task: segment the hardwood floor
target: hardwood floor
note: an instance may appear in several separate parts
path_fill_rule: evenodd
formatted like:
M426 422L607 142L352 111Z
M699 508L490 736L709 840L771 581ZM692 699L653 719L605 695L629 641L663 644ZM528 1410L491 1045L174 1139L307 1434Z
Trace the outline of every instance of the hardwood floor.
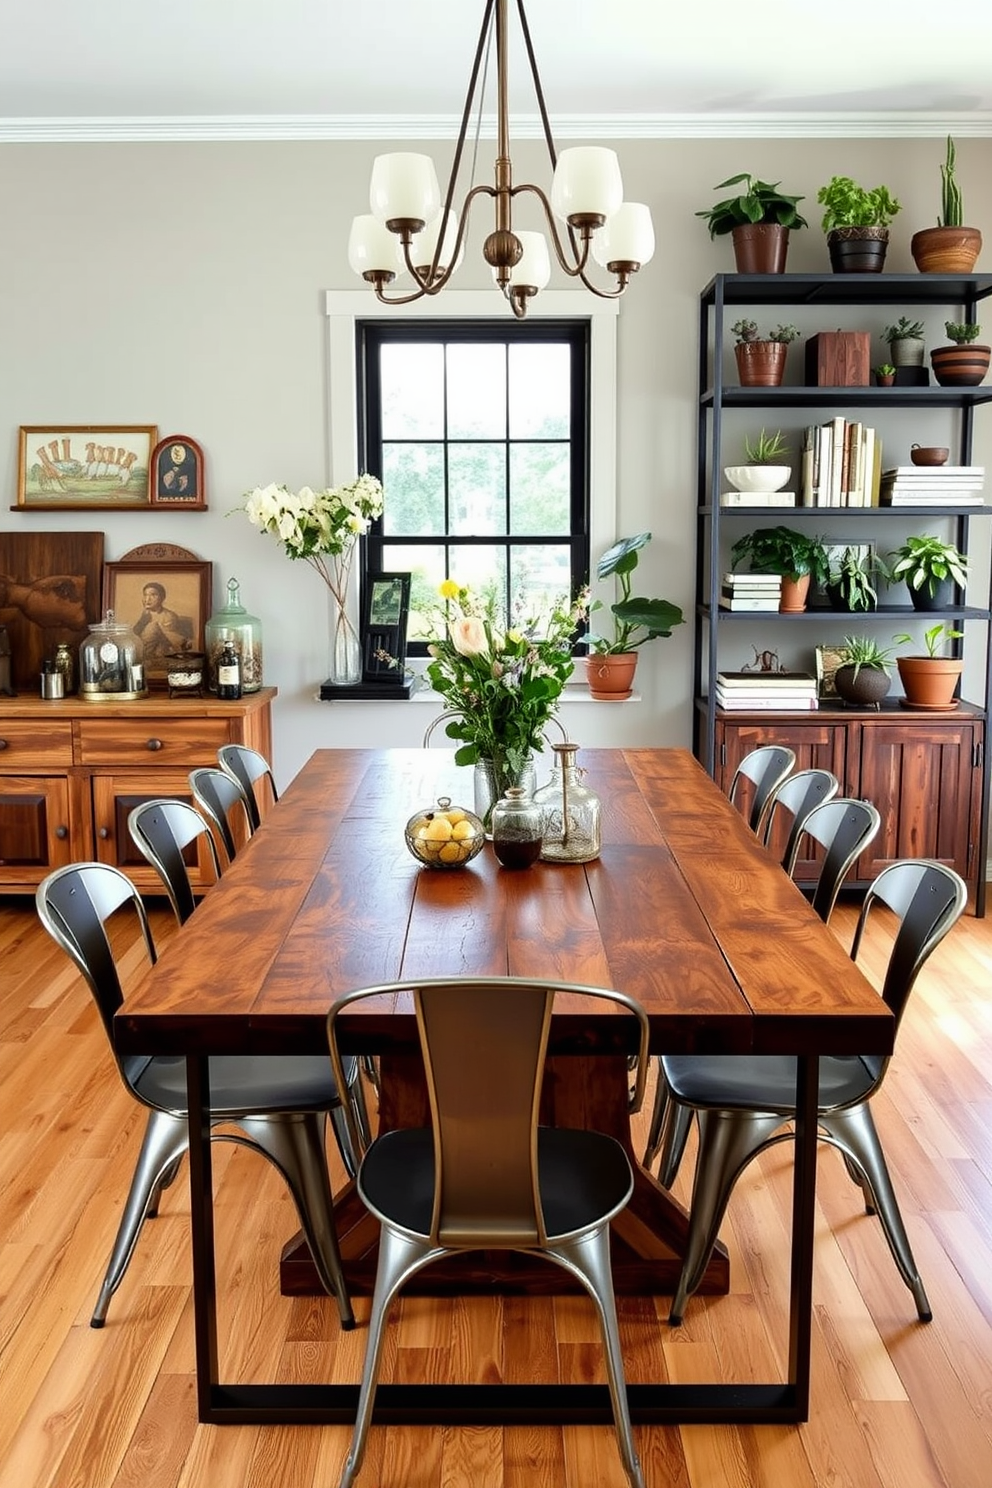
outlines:
M159 1218L148 1223L102 1332L87 1326L133 1165L144 1115L121 1087L83 982L36 922L31 899L6 898L0 909L0 1484L29 1488L319 1488L335 1483L350 1435L346 1428L203 1428L195 1416L186 1193L183 1179L165 1193ZM992 1469L992 922L963 918L926 967L901 1029L898 1052L874 1108L902 1208L935 1313L932 1325L920 1325L875 1220L864 1215L837 1154L822 1146L819 1165L812 1416L803 1427L635 1428L650 1488L986 1488ZM724 1233L733 1260L731 1295L691 1301L681 1330L666 1327L667 1299L621 1299L619 1306L628 1378L718 1379L784 1368L791 1154L783 1145L752 1167L734 1192ZM332 1302L279 1296L276 1269L281 1245L297 1226L280 1180L257 1157L224 1144L215 1148L222 1368L225 1377L357 1380L365 1330L339 1335ZM598 1380L604 1378L597 1329L584 1298L405 1300L389 1333L383 1379ZM625 1482L610 1429L374 1429L360 1482L376 1488L617 1488ZM862 951L862 965L877 982L888 950L882 919ZM171 913L156 905L152 922L159 942L175 932ZM841 905L833 927L849 945L855 911ZM123 947L125 980L141 966L138 946ZM687 1155L677 1190L684 1199L693 1166Z

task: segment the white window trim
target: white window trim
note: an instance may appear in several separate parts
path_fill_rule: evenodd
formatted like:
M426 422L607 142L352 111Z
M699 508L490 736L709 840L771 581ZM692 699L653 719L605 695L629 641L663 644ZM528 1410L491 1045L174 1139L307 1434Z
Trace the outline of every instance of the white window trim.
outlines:
M497 319L512 313L497 291L444 291L435 299L424 299L402 307L383 305L370 290L326 291L325 308L328 323L328 463L330 484L350 483L358 471L357 427L358 397L356 358L356 321L374 318ZM616 415L617 365L616 336L618 301L597 298L586 291L545 290L528 309L528 318L587 319L591 328L590 375L590 549L594 556L604 551L616 540Z

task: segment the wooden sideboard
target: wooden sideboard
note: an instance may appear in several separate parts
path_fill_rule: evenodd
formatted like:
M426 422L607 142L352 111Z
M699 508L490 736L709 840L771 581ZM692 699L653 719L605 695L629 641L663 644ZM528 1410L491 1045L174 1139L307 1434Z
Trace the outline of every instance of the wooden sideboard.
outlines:
M50 870L72 862L97 859L125 870L140 890L160 890L159 880L131 842L127 829L127 814L142 801L159 796L191 799L187 776L193 767L216 764L220 745L243 742L271 759L271 704L276 689L265 688L234 703L213 699L170 698L163 692L130 702L94 703L74 697L61 701L44 701L36 697L0 698L0 893L31 893ZM191 869L195 886L206 887L213 878L206 858Z

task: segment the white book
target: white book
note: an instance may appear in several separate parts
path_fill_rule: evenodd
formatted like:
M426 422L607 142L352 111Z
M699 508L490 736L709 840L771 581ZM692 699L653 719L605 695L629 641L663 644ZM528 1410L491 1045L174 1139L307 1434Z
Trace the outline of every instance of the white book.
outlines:
M723 574L722 583L728 587L742 586L770 588L780 592L781 586L781 575L745 572L728 572Z
M769 507L794 507L796 503L796 492L779 491L767 493L737 492L723 492L720 497L720 503L722 507L759 509Z
M717 689L716 700L719 707L726 712L787 711L817 711L819 699L814 695L810 696L803 694L778 694L761 697L740 698L733 694L725 695Z
M926 467L914 465L890 467L882 471L883 480L897 476L901 478L906 477L928 481L946 476L983 476L986 468L980 465L958 466L947 465Z
M750 611L770 613L777 613L779 609L779 598L750 596L729 598L721 596L719 602L720 608L732 611Z
M815 677L808 673L799 672L717 672L717 683L725 689L730 688L737 690L768 690L776 688L789 691L816 691L817 685Z

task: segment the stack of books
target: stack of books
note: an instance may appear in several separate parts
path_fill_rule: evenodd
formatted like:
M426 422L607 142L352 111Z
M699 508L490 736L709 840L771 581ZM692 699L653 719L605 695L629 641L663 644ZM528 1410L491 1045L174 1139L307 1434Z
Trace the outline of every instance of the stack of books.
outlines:
M818 696L816 679L808 673L772 672L718 672L715 691L717 706L725 711L810 711L818 709Z
M804 430L800 466L799 505L810 507L868 507L878 505L881 470L881 442L874 428L857 421L849 421L838 415L820 425L809 426Z
M730 491L722 493L720 497L720 505L725 507L763 508L768 507L794 507L796 503L796 492L778 490L773 492Z
M781 575L753 573L740 574L728 572L723 575L719 604L721 608L735 612L747 611L760 612L778 612L781 596Z
M889 506L983 506L984 466L941 466L926 467L911 465L904 467L895 467L882 472L880 490L880 503Z

